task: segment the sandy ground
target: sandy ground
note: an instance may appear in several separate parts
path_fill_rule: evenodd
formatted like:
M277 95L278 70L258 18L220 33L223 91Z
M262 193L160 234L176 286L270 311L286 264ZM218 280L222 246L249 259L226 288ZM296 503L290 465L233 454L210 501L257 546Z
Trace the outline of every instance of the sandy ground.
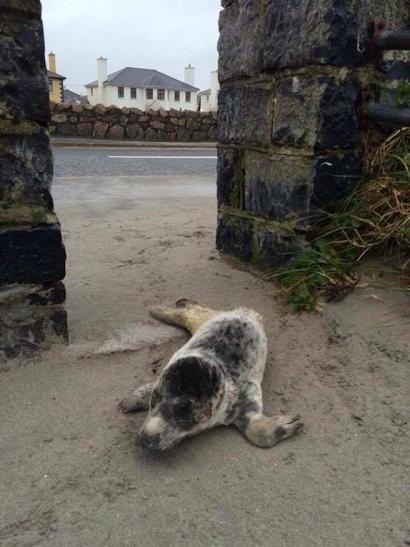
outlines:
M328 306L323 315L295 315L274 300L275 287L221 260L213 249L216 211L212 179L125 177L116 179L57 179L54 192L68 252L68 275L66 280L71 336L71 347L55 349L34 362L7 364L0 375L0 542L2 546L48 545L53 546L232 546L384 547L410 545L408 479L409 475L408 412L409 391L408 312L402 291L372 289L357 291L339 304ZM270 349L264 384L266 413L301 413L305 423L305 432L266 451L253 447L232 428L221 428L188 440L164 457L146 457L134 440L144 416L140 414L122 415L116 405L136 384L151 380L186 337L184 333L151 320L147 311L153 303L175 300L185 295L223 309L240 305L251 306L264 314Z

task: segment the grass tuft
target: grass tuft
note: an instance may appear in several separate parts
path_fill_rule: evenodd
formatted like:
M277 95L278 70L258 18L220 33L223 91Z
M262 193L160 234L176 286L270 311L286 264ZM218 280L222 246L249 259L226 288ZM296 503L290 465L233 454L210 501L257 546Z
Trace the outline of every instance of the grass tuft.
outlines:
M410 260L410 128L403 128L392 134L368 159L365 166L365 174L361 181L351 193L336 203L327 211L318 211L311 219L311 226L306 234L310 247L278 273L272 274L267 277L278 277L289 302L296 311L317 309L318 298L322 297L327 301L340 299L358 283L358 277L352 273L354 268L365 256L386 255L390 256L393 262L399 264L398 268L403 277L407 277Z

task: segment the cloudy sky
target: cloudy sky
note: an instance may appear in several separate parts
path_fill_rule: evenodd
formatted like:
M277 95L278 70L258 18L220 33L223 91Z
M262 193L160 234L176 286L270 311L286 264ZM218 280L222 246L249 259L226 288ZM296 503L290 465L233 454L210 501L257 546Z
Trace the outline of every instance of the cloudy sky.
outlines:
M114 72L127 66L156 69L183 81L184 67L190 64L196 67L196 86L202 89L210 87L210 71L217 69L218 18L221 0L42 0L43 10L43 17L47 54L51 49L56 54L57 64L57 72L67 77L66 87L78 93L85 94L84 85L96 79L96 59L101 56L108 58L108 73Z

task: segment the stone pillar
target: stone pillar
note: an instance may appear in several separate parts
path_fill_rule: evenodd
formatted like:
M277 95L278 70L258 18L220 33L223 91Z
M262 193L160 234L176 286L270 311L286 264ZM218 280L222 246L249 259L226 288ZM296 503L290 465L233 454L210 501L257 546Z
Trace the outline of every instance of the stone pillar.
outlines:
M0 0L0 280L0 360L28 354L37 349L49 346L52 341L67 341L67 319L64 307L65 291L62 281L65 275L65 253L58 221L54 212L50 189L53 173L52 155L47 127L49 120L49 106L40 0Z
M406 28L407 0L297 0L222 0L223 11L220 16L219 67L220 90L218 116L218 215L217 246L220 250L261 267L273 267L281 264L294 255L304 244L303 231L313 207L323 208L353 185L361 173L361 145L363 126L360 114L363 101L371 98L374 79L383 80L385 64L366 47L370 34L382 26L392 30Z

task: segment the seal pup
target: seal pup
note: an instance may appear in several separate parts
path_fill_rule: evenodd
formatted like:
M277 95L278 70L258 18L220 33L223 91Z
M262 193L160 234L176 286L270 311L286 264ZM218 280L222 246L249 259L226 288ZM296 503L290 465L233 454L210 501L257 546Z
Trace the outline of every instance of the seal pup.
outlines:
M281 416L269 417L264 415L261 384L266 363L267 345L261 315L251 309L239 308L229 311L216 311L190 299L181 299L173 306L155 306L150 312L153 317L163 322L184 328L192 334L190 340L172 356L156 381L139 387L132 395L122 400L120 406L124 413L140 410L149 411L138 437L141 445L152 452L166 450L174 446L185 438L220 425L235 425L250 442L259 447L270 447L296 433L302 426L300 417Z

